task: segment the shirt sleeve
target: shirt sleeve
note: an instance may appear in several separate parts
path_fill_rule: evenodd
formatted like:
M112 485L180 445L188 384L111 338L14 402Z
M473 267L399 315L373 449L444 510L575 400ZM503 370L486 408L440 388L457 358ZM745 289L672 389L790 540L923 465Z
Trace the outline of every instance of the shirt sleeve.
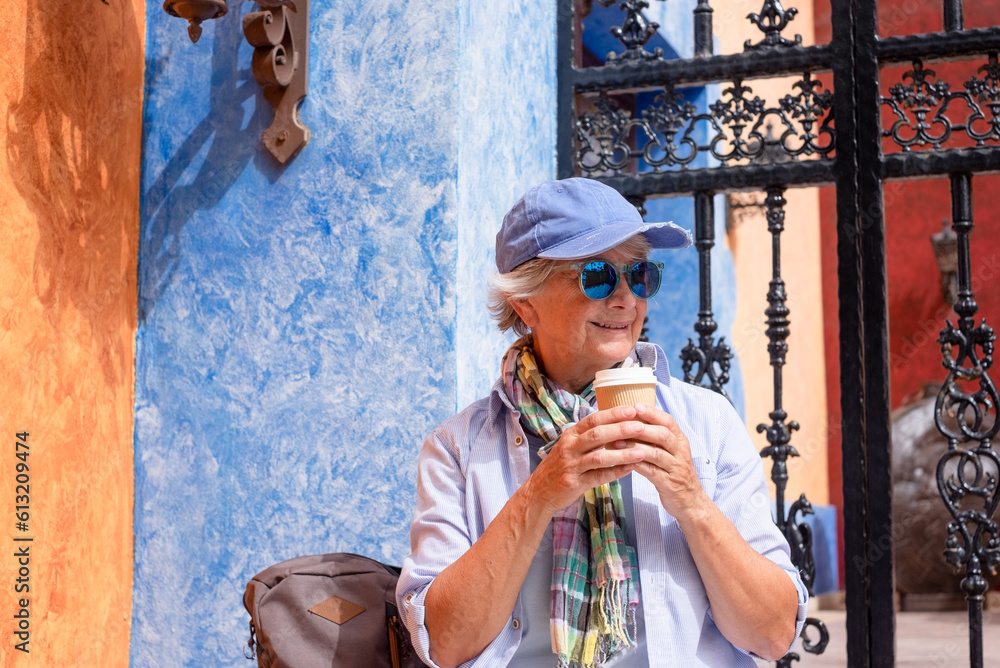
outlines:
M466 511L466 477L461 464L456 440L465 429L449 429L442 425L426 439L418 461L417 497L414 518L410 531L411 553L404 561L396 592L397 603L404 623L410 634L412 643L420 658L431 668L437 668L430 656L430 641L425 622L425 599L427 591L437 575L463 555L473 543ZM463 667L498 665L497 659L512 652L509 625L478 656L464 663Z
M782 568L794 583L798 593L798 605L795 635L789 650L798 639L806 617L808 592L790 558L790 551L787 541L775 524L772 515L772 505L761 463L761 458L747 432L744 424L729 402L720 397L717 401L717 411L715 448L717 453L717 477L714 501L723 514L732 521L743 538L758 552Z
M414 647L422 660L432 668L436 668L429 655L429 638L425 624L425 597L428 588L438 574L468 550L472 543L468 533L464 510L465 482L455 449L444 442L440 429L434 431L426 440L418 460L417 496L414 517L410 531L411 554L404 560L396 592L398 606Z

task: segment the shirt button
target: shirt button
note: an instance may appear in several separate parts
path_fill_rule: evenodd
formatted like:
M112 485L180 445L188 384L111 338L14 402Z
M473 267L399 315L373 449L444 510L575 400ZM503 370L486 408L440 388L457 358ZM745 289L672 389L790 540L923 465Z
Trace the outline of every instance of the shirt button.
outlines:
M405 600L407 604L411 603L414 596L414 594L413 593L409 593L405 596Z
M515 445L519 446L522 444L524 439L520 436L516 436L514 440Z
M520 625L519 619L515 618L516 619L513 619L512 625L514 629L519 629Z

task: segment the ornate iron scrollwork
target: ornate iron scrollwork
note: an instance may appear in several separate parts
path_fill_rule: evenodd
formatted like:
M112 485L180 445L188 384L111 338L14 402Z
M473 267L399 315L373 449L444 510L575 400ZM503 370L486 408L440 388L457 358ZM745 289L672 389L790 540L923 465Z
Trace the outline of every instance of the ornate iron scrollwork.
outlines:
M772 235L772 276L767 297L769 305L765 312L768 325L766 333L769 340L768 349L771 365L774 369L774 409L769 415L772 421L770 425L761 423L757 425L757 433L765 433L769 445L761 451L761 456L772 458L771 477L776 486L777 521L780 529L785 533L787 525L784 503L784 494L788 479L786 459L800 455L790 443L792 432L800 428L796 421L786 422L787 414L782 407L782 372L788 348L786 340L790 333L789 310L785 303L787 299L784 282L781 276L780 253L780 235L784 229L784 187L768 188L765 203L767 210L768 229Z
M656 168L665 165L687 165L698 155L699 146L686 132L679 142L687 150L679 149L677 135L697 114L697 108L693 103L686 101L683 95L669 85L653 100L660 105L643 110L644 130L651 137L663 137L663 142L648 142L643 148L643 157L647 163Z
M625 15L621 26L615 26L610 30L611 34L625 46L625 52L619 55L612 52L606 55L607 64L612 65L630 62L643 61L662 59L663 53L662 48L656 47L652 53L645 49L646 43L655 35L659 27L659 23L648 21L642 14L642 10L649 6L649 2L645 0L597 0L598 4L604 7L609 7L617 3Z
M621 109L618 104L603 93L597 99L595 112L582 114L576 122L575 129L578 145L575 160L585 175L594 175L605 172L619 172L626 167L633 154L630 144L629 137L631 129L638 123L632 119L629 111Z
M780 249L780 236L784 229L784 187L769 187L766 193L765 205L767 210L768 229L772 236L772 279L769 286L767 316L770 362L774 370L774 409L769 415L772 424L757 424L757 433L765 433L769 445L760 452L761 458L770 457L772 461L771 478L775 484L776 524L788 541L792 560L811 596L816 572L813 554L812 529L798 517L813 513L812 505L803 493L785 512L785 494L788 478L787 459L800 455L791 443L792 432L800 428L796 421L786 422L787 414L783 408L782 368L786 361L790 321L785 284L781 276ZM823 653L829 641L829 633L821 619L808 618L803 629L803 650L815 654ZM791 652L777 662L778 667L786 668L800 659L798 653ZM819 636L815 642L809 639L807 629L814 629Z
M765 34L764 39L757 44L752 44L752 40L746 40L743 50L748 51L771 47L794 46L802 46L802 35L796 34L793 41L783 37L781 33L794 18L799 11L795 8L784 9L780 0L766 0L760 12L750 14L746 17Z
M936 473L938 490L953 520L948 526L944 554L948 562L958 571L965 566L965 577L960 584L968 602L971 627L979 629L979 636L969 635L973 665L982 665L981 621L983 600L988 584L983 575L984 569L994 574L1000 562L1000 535L993 516L1000 504L1000 457L992 448L992 442L1000 428L997 412L1000 396L987 371L993 362L995 332L983 320L976 327L974 316L978 309L971 287L971 263L968 237L973 227L972 212L971 178L970 174L952 174L953 228L957 236L959 293L954 309L958 317L958 328L948 320L939 337L943 366L949 371L935 404L935 425L948 440L948 448L939 461ZM968 442L976 443L976 447L959 447Z
M987 141L1000 141L1000 67L996 53L990 53L986 64L977 69L982 78L974 76L964 84L965 91L952 92L950 83L937 80L935 71L925 68L920 60L913 60L912 68L901 76L910 83L897 83L889 89L889 97L882 97L882 104L889 107L897 118L891 127L882 134L890 138L905 151L910 151L913 146L930 146L937 151L957 133L963 133L976 142L976 146L984 146ZM968 113L964 123L954 123L947 113L955 100L966 105ZM989 110L988 119L983 107Z
M793 86L793 91L782 98L771 108L740 79L736 79L709 108L709 113L698 114L695 106L669 84L636 118L605 93L599 93L591 111L580 115L575 124L576 147L575 162L581 174L589 176L638 172L639 166L630 166L630 161L640 158L653 172L688 166L703 152L724 163L746 160L750 165L779 161L783 155L790 159L803 159L808 156L828 157L834 149L833 95L807 71ZM708 138L699 142L697 131L699 123L709 125Z
M309 0L264 0L256 0L262 11L249 13L243 17L243 30L248 42L255 47L252 59L252 68L255 79L264 88L264 97L274 109L275 117L270 127L263 133L262 144L283 165L308 143L310 132L301 122L297 108L308 92L308 54Z
M685 382L705 387L728 397L725 387L729 380L729 371L733 354L724 337L720 338L718 342L714 342L712 336L718 325L709 317L700 317L695 327L699 335L699 346L689 338L680 355Z
M711 288L711 249L714 245L714 193L700 192L695 194L695 243L699 256L699 308L698 319L694 327L699 336L698 346L690 338L680 354L685 382L705 387L726 396L725 385L729 380L730 361L734 355L722 336L716 343L713 336L718 325L713 318Z

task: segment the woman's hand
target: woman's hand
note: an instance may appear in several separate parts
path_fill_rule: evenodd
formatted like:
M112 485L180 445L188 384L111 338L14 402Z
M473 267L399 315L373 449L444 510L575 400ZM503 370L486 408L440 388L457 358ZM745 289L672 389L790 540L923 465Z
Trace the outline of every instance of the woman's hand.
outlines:
M630 473L652 449L635 443L650 428L637 420L637 410L633 407L627 406L595 412L565 430L529 479L528 484L550 516L575 502L586 490L612 481Z
M638 445L644 450L643 460L634 467L637 472L647 478L657 489L661 503L667 511L681 523L704 513L712 504L701 485L692 459L689 441L672 416L662 410L641 404L636 404L636 418L645 424L640 436L633 437L642 442Z

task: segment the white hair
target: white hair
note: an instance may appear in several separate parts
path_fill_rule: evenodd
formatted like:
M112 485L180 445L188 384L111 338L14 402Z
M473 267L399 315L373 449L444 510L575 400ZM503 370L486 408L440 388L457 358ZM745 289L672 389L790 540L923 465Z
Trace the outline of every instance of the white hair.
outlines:
M531 330L514 309L512 301L526 300L539 294L544 287L545 283L558 267L568 261L534 258L518 266L510 272L503 274L494 274L489 280L487 303L488 309L497 322L497 326L502 333L512 329L520 336L527 336ZM646 259L651 249L650 244L641 233L628 239L613 249L626 257L638 259Z

